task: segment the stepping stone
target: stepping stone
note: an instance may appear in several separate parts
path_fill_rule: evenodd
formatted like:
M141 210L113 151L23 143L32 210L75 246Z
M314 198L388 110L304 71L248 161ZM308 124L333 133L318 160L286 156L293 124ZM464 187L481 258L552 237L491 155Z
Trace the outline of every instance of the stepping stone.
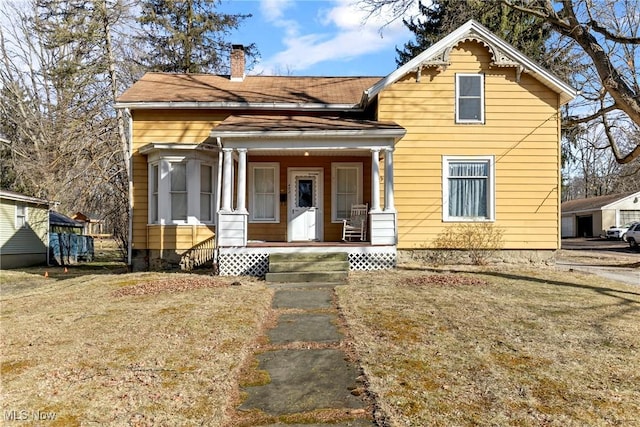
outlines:
M243 410L259 409L268 414L276 416L330 408L341 409L357 409L367 407L361 398L351 394L349 390L363 385L356 380L359 374L355 365L346 361L344 352L336 349L319 349L317 350L283 350L269 351L258 355L259 369L265 370L269 373L271 382L263 386L249 387L244 390L248 393L247 399L238 409Z
M317 342L322 343L339 342L343 337L336 327L337 316L332 314L320 314L297 313L293 314L284 314L279 317L277 327L266 332L271 344L282 344L294 342Z
M344 421L340 423L336 423L310 424L271 424L263 427L371 427L378 426L373 421L365 419L353 419L355 420Z
M272 304L272 308L286 308L307 309L332 308L332 294L331 290L327 289L290 290L280 289L275 292L274 298Z

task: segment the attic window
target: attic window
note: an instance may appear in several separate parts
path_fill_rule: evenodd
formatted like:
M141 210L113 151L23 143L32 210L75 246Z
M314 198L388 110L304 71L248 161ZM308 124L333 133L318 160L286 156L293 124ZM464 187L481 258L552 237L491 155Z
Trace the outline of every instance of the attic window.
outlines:
M484 123L484 78L483 74L456 74L456 123Z

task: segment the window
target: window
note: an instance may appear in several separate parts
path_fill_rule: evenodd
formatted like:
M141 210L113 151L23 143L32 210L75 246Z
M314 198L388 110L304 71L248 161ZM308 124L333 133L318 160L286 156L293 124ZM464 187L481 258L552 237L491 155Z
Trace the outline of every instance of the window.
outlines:
M443 221L494 221L494 157L463 158L459 157L443 157Z
M150 222L154 223L158 222L158 205L159 171L159 164L151 164L150 167L150 187L151 199L149 209Z
M280 222L279 213L279 163L249 163L250 179L250 196L249 203L250 219L254 222Z
M186 163L171 162L169 170L170 176L170 193L171 219L174 221L187 221L187 180Z
M332 222L338 222L349 217L352 204L362 204L362 190L363 184L362 163L332 163Z
M200 169L200 221L208 222L212 221L213 191L213 166L201 164Z
M198 153L184 156L174 155L173 151L163 156L160 151L149 156L148 175L149 182L148 189L148 220L150 224L193 224L210 223L214 221L215 182L216 170L213 157Z
M456 74L456 123L484 123L484 89L483 74Z
M21 203L17 203L16 208L16 228L23 228L27 227L27 209L26 205Z

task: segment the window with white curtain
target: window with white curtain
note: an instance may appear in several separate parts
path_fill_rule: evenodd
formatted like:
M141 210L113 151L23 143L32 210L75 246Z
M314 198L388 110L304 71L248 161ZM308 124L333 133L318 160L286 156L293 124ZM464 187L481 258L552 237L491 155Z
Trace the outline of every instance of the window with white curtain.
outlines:
M170 176L170 192L171 220L176 221L187 221L187 172L186 163L178 162L170 162L169 172Z
M160 153L155 153L149 158L148 171L149 184L148 189L148 220L150 224L193 224L212 223L214 219L215 184L216 168L212 165L213 159L209 156L204 156L199 153L185 156L173 155L164 156Z
M249 163L249 209L251 222L269 222L276 223L280 222L279 205L279 163Z
M363 184L362 163L337 163L332 163L332 221L337 222L349 218L352 204L362 204L362 190Z
M492 156L486 157L445 157L443 159L443 221L494 221L494 160Z
M213 169L211 165L201 164L200 167L200 221L207 222L212 221L213 197Z
M456 123L484 123L484 83L483 74L456 74Z
M158 223L158 207L159 173L159 166L157 163L150 165L150 180L149 184L150 188L150 194L149 215L151 223Z

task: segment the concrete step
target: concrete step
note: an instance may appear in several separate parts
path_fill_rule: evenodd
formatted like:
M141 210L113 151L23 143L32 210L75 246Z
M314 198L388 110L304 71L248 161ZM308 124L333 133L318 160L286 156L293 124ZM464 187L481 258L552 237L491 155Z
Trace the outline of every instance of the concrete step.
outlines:
M291 260L274 262L270 259L269 268L269 272L275 273L282 272L315 272L338 271L349 271L349 261L320 261L322 262L314 261L300 261L296 259Z
M276 263L285 261L308 262L340 261L348 261L348 254L341 252L333 253L272 253L269 257L270 263Z
M348 271L335 271L313 272L271 272L267 273L265 279L267 282L288 283L311 282L338 282L346 280L348 275Z

